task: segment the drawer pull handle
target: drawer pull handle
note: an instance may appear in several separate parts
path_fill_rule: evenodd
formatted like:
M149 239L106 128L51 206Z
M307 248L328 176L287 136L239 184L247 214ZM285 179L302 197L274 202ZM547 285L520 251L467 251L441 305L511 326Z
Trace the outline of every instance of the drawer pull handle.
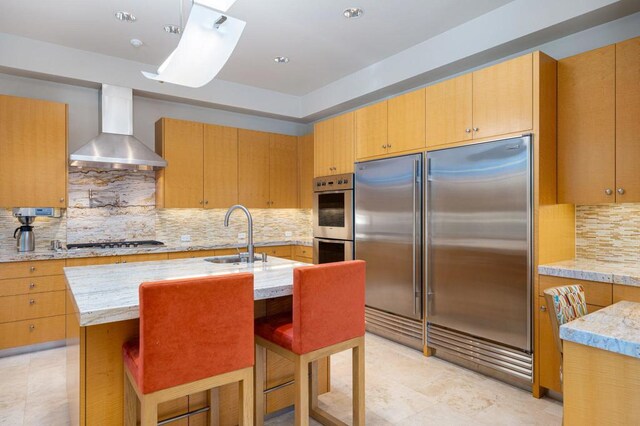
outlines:
M36 284L32 282L29 284L29 288L32 289L34 289L36 286Z
M540 311L542 312L546 312L546 306L540 306Z
M34 272L36 271L36 267L35 266L31 266L29 270L31 271L29 272Z
M30 324L29 327L30 331L36 330L34 329L36 328L34 324Z
M36 300L34 299L30 299L29 302L30 305L34 305L36 302Z

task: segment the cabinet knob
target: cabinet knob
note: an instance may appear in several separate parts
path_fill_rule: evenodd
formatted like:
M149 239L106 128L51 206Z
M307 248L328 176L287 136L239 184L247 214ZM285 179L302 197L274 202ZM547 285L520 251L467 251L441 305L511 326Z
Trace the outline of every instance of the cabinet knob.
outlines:
M36 286L36 284L32 282L29 284L29 288L32 289L34 289Z
M122 261L120 262L124 264L128 262L126 260L122 260L124 261Z
M478 132L479 130L479 128L478 127L474 127L473 130L474 132Z
M36 303L35 299L30 299L29 302L30 305L34 305Z
M382 146L383 149L386 149L387 147L386 143L385 145L384 143Z
M36 328L34 324L30 324L29 327L30 331L32 331Z
M200 200L199 203L201 206L203 204L203 200Z
M60 199L59 197L59 202L62 203L63 203L65 199L66 198L62 197Z
M618 188L617 190L618 194L623 195L625 192L626 191L622 188Z
M208 200L205 200L204 203L206 205L208 205Z
M542 312L546 312L546 306L542 305L544 306L540 306L540 311Z
M604 191L606 195L612 195L613 191L609 188L606 188L608 189L604 189L606 190Z
M387 148L391 148L391 144L387 144Z
M471 128L466 128L465 131L467 133L471 133Z
M34 272L36 271L36 267L34 266L32 266L29 268L30 272Z

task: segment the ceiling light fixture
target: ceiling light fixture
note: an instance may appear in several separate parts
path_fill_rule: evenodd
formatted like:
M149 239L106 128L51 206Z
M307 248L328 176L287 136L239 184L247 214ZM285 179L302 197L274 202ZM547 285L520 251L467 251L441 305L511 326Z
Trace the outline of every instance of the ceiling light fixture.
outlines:
M164 31L171 34L177 34L177 35L181 34L181 27L177 25L170 24L164 26Z
M141 40L134 38L130 40L130 44L134 47L138 48L142 46L143 46L144 43Z
M284 56L278 56L274 58L274 62L281 64L285 64L289 62L289 58Z
M137 18L132 14L128 12L124 11L119 11L115 13L116 20L117 19L121 21L131 23L135 22Z
M362 16L364 12L364 10L360 8L348 8L343 11L344 18L357 18Z
M211 81L219 72L225 64L234 50L246 24L245 22L229 16L224 13L236 0L194 0L186 25L181 30L182 35L177 47L171 52L167 58L159 67L156 73L142 71L143 75L150 79L194 88L201 87ZM165 31L176 34L180 32L169 31L171 26L167 25Z

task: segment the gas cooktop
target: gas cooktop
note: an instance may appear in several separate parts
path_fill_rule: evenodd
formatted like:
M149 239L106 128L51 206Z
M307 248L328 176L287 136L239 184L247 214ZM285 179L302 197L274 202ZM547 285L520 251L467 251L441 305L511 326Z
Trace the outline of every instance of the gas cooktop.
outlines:
M125 241L103 242L85 243L67 244L67 249L86 248L98 248L102 249L113 248L133 248L146 247L163 246L164 244L163 242L152 240L142 240L138 241Z

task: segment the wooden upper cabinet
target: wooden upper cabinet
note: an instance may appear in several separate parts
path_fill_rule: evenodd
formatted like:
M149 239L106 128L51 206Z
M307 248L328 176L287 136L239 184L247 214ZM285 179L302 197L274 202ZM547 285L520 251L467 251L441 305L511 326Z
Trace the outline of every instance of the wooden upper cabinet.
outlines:
M355 112L350 112L333 118L333 157L334 169L332 174L339 174L354 173L354 168L355 120Z
M334 120L330 119L324 121L315 123L313 136L314 140L314 177L324 176L333 174L333 147L334 141L333 136Z
M415 91L392 98L387 101L388 115L388 139L387 143L388 153L397 153L424 148L425 146L425 89L420 89Z
M238 128L204 124L204 146L203 150L204 164L204 202L205 208L227 208L238 203Z
M615 108L616 114L616 146L615 150L616 160L616 202L640 202L640 37L616 44L616 104Z
M472 113L472 74L470 73L426 87L426 146L430 147L462 141L471 140L473 136L472 131L473 124Z
M298 158L297 146L298 142L297 137L279 134L270 134L269 161L269 181L270 207L275 208L298 208L298 172L297 168Z
M387 153L388 143L388 101L384 101L356 110L356 159L364 159L383 155Z
M157 206L163 208L192 208L204 206L203 191L203 141L204 127L202 123L166 118L162 118L156 124L156 152L168 161L167 167L158 171L156 183L157 189Z
M616 71L615 44L558 61L558 203L582 204L611 203L615 201L615 158L616 116L615 87Z
M249 208L267 208L270 206L269 187L270 134L265 132L238 129L238 197L239 203Z
M311 209L313 202L313 189L314 167L314 134L312 133L298 137L298 208Z
M473 126L474 138L482 138L533 129L533 54L528 54L473 72Z
M0 95L0 208L23 207L65 207L67 190L67 108L65 104L40 100Z

